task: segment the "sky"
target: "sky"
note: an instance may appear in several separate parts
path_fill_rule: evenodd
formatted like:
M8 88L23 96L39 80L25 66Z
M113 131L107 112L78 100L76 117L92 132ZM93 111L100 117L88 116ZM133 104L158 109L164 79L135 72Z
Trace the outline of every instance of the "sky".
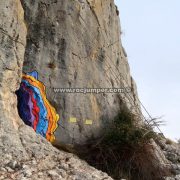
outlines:
M154 117L159 117L163 116L162 120L164 120L166 125L159 127L165 135L173 140L180 139L180 0L135 0L114 0L120 12L121 30L122 28L122 41L127 53L132 75L137 83L139 97L153 118Z

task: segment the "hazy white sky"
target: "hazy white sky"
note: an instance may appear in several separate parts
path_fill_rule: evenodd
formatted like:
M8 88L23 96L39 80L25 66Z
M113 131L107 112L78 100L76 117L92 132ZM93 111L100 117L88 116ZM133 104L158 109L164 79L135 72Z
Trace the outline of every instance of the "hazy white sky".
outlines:
M115 0L120 12L121 24L123 34L122 38L123 44L127 52L132 74L137 84L139 96L141 100L145 105L152 116L155 117L164 115L163 120L167 121L165 126L160 127L166 136L173 139L180 138L180 0L138 0L134 1L130 0Z

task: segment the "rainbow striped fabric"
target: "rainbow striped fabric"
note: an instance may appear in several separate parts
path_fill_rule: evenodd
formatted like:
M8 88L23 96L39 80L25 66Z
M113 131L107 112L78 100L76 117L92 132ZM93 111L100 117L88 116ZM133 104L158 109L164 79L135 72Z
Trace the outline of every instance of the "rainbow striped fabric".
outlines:
M44 84L38 80L38 73L35 71L29 73L23 74L20 89L16 92L18 100L18 111L21 118L24 122L27 125L31 126L36 132L37 133L41 135L49 141L54 143L55 137L54 133L58 126L57 125L59 119L59 115L57 114L55 109L49 102L46 97L46 93Z

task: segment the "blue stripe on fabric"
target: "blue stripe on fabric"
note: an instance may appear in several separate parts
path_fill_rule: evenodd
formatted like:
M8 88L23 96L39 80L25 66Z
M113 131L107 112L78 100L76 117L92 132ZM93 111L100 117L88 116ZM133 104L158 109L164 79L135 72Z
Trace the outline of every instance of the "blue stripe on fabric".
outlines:
M38 72L37 71L34 71L26 73L28 75L34 77L37 81L38 79Z
M46 106L45 108L44 102L41 95L40 90L36 87L32 85L26 80L22 80L23 83L25 83L25 85L33 91L33 94L38 106L40 110L39 114L39 118L36 130L37 133L43 135L41 136L46 137L46 133L48 129L47 111Z

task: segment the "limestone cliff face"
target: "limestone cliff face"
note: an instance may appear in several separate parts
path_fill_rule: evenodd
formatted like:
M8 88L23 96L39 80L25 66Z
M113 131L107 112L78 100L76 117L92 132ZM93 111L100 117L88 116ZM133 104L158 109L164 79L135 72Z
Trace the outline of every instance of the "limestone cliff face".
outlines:
M13 122L16 127L19 122L15 122L16 117L18 117L16 105L15 101L16 97L13 93L18 87L21 80L21 73L24 57L24 52L26 44L26 30L24 22L24 16L22 7L20 3L16 0L14 4L13 1L1 1L0 4L0 39L1 43L0 54L0 70L1 74L0 79L1 87L0 85L1 109L1 114L9 114L9 119ZM13 15L16 14L16 16Z
M15 92L19 87L21 79L22 68L26 43L26 28L24 21L23 9L19 0L1 0L0 4L0 70L1 74L0 79L0 179L6 180L13 179L23 180L27 179L36 180L47 179L45 180L58 179L88 179L92 180L97 179L112 179L105 174L91 167L86 163L80 160L72 154L65 153L56 149L44 139L36 134L32 129L24 125L20 119L17 112L17 105Z
M60 125L56 133L57 144L61 143L70 144L78 143L79 144L85 143L90 137L97 137L106 123L112 119L116 115L120 108L120 104L123 99L130 109L139 112L137 109L138 104L137 99L136 88L131 77L128 63L125 52L121 44L121 29L120 29L118 12L113 0L66 0L45 0L39 1L25 0L21 0L25 13L25 19L28 31L27 36L27 43L23 69L25 73L33 70L37 70L41 81L47 86L48 98L55 107L60 115ZM119 88L128 87L132 89L132 93L119 95L110 93L98 94L77 94L55 93L53 88L113 88L111 87ZM70 117L77 118L77 123L69 123ZM86 119L93 121L92 125L85 125Z
M18 89L21 78L21 74L24 57L24 53L26 44L26 30L24 22L24 16L22 7L20 1L16 0L2 0L0 3L0 63L0 74L1 72L0 79L0 147L1 145L0 152L1 155L4 148L6 151L10 151L15 153L17 151L23 151L22 145L20 144L18 136L16 133L16 131L22 122L19 117L17 112L17 108L16 95L13 93ZM0 161L6 160L6 154L4 154L4 158L1 158ZM11 148L5 147L9 143ZM23 154L19 155L22 156Z

